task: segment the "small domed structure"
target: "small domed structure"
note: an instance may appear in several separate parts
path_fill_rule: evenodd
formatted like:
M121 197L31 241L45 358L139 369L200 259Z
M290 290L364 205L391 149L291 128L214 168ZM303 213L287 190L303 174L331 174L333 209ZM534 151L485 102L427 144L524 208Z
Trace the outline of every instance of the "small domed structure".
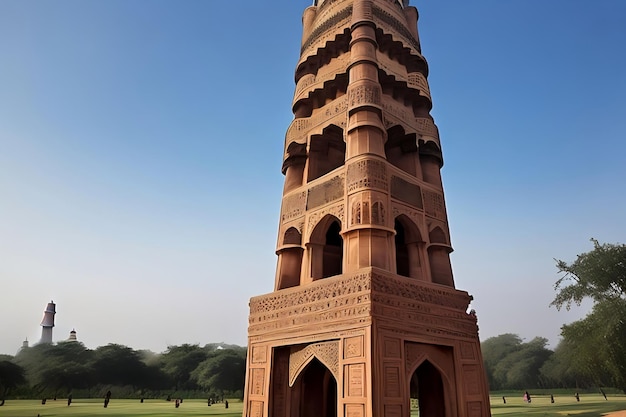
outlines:
M70 342L76 342L77 340L77 338L75 329L71 329L73 330L70 333L70 335L67 341Z

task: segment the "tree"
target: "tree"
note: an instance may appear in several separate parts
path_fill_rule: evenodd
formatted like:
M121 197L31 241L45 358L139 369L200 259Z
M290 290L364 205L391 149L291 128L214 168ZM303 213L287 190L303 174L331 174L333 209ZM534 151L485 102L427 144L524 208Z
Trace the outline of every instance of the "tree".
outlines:
M39 344L29 348L22 349L15 357L15 361L25 369L28 381L35 390L43 394L47 393L55 395L62 388L70 391L74 388L80 388L87 387L92 381L91 361L93 356L93 351L89 350L81 342L61 342L56 345L46 344Z
M510 354L519 350L522 343L522 339L518 335L507 333L490 338L481 343L481 349L485 368L489 383L490 389L495 390L502 389L506 381L506 375L500 374L495 374L498 363Z
M536 388L542 386L542 377L540 369L552 355L552 351L546 348L547 342L546 338L536 337L525 344L517 334L504 334L485 340L481 345L486 372L490 383L490 389L494 390L507 389L523 389Z
M198 367L198 365L206 359L208 354L206 350L196 345L184 344L180 346L169 346L167 351L161 358L163 371L173 380L176 390L183 389L188 389L192 390L197 388L196 382L190 377L192 372Z
M26 383L25 372L23 368L13 362L6 360L2 360L0 363L0 401L3 400L10 390Z
M495 373L503 382L502 388L507 389L521 389L538 388L543 385L541 376L540 369L553 353L552 351L546 348L548 340L541 337L536 337L529 342L521 344L519 349L503 358L496 366Z
M592 238L594 248L589 252L578 255L576 260L570 264L557 259L557 267L563 275L555 284L556 296L551 304L560 310L564 305L567 310L574 304L579 305L586 297L594 301L593 311L583 319L562 327L563 340L576 352L577 369L585 375L600 384L607 382L620 388L626 392L626 244L601 244ZM608 375L611 381L605 381Z
M118 385L129 385L135 387L143 385L146 380L146 376L148 373L148 367L141 359L141 355L136 351L129 347L117 344L110 344L97 348L94 352L95 359L92 365L97 382L105 384Z
M228 393L243 392L245 380L246 356L246 348L240 348L234 349L230 349L216 350L210 353L207 359L204 361L193 371L192 376L202 388L210 392L219 394Z

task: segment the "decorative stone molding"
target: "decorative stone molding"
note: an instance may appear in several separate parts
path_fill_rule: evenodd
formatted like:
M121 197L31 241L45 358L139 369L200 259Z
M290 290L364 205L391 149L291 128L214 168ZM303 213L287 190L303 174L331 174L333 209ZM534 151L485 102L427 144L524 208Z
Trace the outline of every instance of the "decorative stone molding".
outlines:
M311 74L306 74L298 81L294 98L294 103L306 97L312 91L323 88L324 84L325 83L334 79L340 74L346 74L349 62L350 54L344 54L339 57L332 60L329 64L324 66L318 71L317 75Z
M384 275L377 270L372 276L372 293L376 292L406 298L425 303L438 305L458 310L466 311L467 308L472 298L465 292L452 288L434 284L428 284L411 279L401 278L390 273Z
M310 50L315 50L322 44L342 33L344 28L349 26L350 21L352 14L352 4L344 9L338 12L320 24L316 22L316 27L308 38L303 44L301 51L301 57L304 58Z
M415 132L420 135L421 139L428 141L432 141L436 143L438 148L440 148L439 141L439 135L438 130L434 122L429 118L418 118L414 117L411 108L400 103L389 96L383 95L382 102L382 107L384 111L383 116L383 121L385 128L389 128L395 125L399 125L403 126L406 133Z
M311 134L319 134L326 127L330 124L334 124L345 130L346 122L346 112L348 108L348 99L346 94L329 103L315 112L313 116L308 118L302 118L294 119L288 129L286 134L285 145L286 150L289 144L293 142L304 144L307 143L307 137Z
M373 8L374 20L378 27L386 28L389 33L398 41L405 45L408 48L412 49L415 55L421 57L421 47L418 40L415 39L404 23L387 11L375 6Z

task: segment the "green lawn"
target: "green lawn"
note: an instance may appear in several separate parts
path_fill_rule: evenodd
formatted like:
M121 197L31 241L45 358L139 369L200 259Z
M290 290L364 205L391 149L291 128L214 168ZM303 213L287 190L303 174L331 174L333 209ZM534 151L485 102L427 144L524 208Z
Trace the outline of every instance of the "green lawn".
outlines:
M242 402L229 401L229 406L228 410L223 403L207 406L207 400L184 400L179 408L175 408L175 401L168 402L164 400L144 400L144 404L137 400L117 400L113 398L107 408L103 408L103 399L74 399L72 403L68 408L66 399L50 400L43 406L40 401L30 400L9 400L0 409L0 416L13 417L36 417L39 413L40 417L60 417L67 416L84 417L97 416L120 417L146 416L157 417L206 416L235 417L242 417Z
M41 401L29 400L9 400L0 409L0 416L13 417L45 417L62 417L67 416L84 417L97 416L120 417L148 416L155 417L207 416L242 417L242 403L238 401L229 401L229 409L225 408L224 404L215 404L209 407L204 400L186 400L176 409L175 403L162 400L145 400L144 404L136 400L120 400L112 399L107 409L103 408L103 401L99 399L75 399L69 408L65 399L59 399L56 401L48 400L46 405L41 405ZM506 395L507 404L503 404L501 395L491 397L492 415L507 417L564 417L568 416L585 417L600 417L613 411L626 410L626 396L609 395L608 402L601 395L589 394L582 394L578 403L572 395L555 395L555 404L550 403L550 396L534 395L530 404L523 402L521 395Z
M507 404L504 404L501 396L491 396L491 403L492 415L496 416L517 417L527 416L556 417L572 416L583 417L599 417L614 411L626 410L626 396L608 395L608 401L599 394L580 394L580 402L577 402L573 395L554 395L555 402L552 405L549 395L532 395L530 404L523 401L521 392L518 396L506 396Z

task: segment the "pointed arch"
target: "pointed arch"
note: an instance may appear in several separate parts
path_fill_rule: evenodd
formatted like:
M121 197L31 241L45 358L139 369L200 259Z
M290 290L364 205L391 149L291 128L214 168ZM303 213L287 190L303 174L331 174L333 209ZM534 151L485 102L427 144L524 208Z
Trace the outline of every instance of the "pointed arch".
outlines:
M435 243L447 245L449 242L446 233L439 226L435 226L429 233L429 239L430 243Z
M446 397L442 375L438 368L432 364L429 360L425 360L413 372L409 381L409 390L410 406L411 412L417 407L419 415L423 415L431 417L446 417L449 411L449 408L446 403Z
M318 360L331 372L335 379L339 379L339 345L337 341L326 341L305 346L298 348L293 348L290 356L289 377L289 385L293 386L297 378L304 368L315 358Z
M294 395L292 397L291 416L304 417L337 417L337 400L338 396L337 381L328 368L323 365L316 357L311 357L304 368L299 374L293 386Z
M408 396L411 406L419 403L419 414L431 417L449 417L454 416L457 405L456 400L456 382L453 350L450 346L434 345L427 345L419 343L410 342L406 345L407 353L406 372Z
M327 214L316 225L311 234L309 243L311 267L311 278L315 280L341 274L343 269L343 238L341 234L341 221L333 215Z

